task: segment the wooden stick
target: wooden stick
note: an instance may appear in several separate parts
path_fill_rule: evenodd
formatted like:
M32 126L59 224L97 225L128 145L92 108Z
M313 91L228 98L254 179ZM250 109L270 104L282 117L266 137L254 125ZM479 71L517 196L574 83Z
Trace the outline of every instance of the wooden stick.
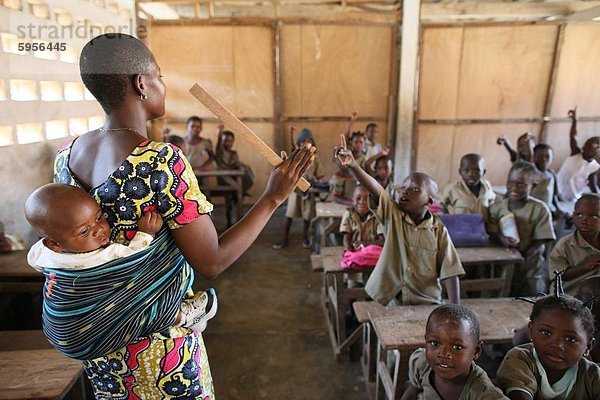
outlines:
M238 134L260 153L264 156L271 165L276 166L284 162L278 155L251 130L217 100L196 83L189 91L191 94L220 119L224 126ZM297 187L303 191L309 190L310 186L309 182L302 177L298 183Z

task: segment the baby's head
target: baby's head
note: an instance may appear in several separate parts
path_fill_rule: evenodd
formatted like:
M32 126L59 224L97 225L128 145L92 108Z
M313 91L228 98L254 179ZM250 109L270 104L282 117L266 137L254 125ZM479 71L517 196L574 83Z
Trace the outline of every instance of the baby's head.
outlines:
M479 154L472 153L464 155L461 159L460 164L459 173L465 183L468 187L473 188L477 187L480 183L480 179L484 176L486 171L485 166L485 162L483 158Z
M419 214L424 213L433 202L437 194L437 185L433 178L427 174L419 172L416 172L409 175L403 182L395 196L395 200L402 210L410 214Z
M520 156L526 159L526 160L530 160L534 150L534 146L536 145L536 141L534 136L530 132L526 132L519 137L517 141L517 150Z
M352 198L354 210L362 217L369 213L369 194L365 187L359 185L355 187Z
M382 156L376 160L375 164L375 168L376 176L380 181L390 178L392 171L392 159L388 156Z
M530 335L538 356L548 375L558 373L578 363L582 356L588 353L594 344L594 320L591 312L582 301L570 296L561 294L560 296L549 295L537 300L534 304L529 323Z
M98 203L82 189L69 185L52 183L43 186L35 190L28 198L25 205L25 214L28 221L38 234L43 237L43 242L46 247L55 252L81 253L95 250L109 245L110 228Z
M573 219L576 229L584 235L592 235L600 232L600 195L591 193L585 194L580 197L575 204L573 215Z
M377 141L379 129L377 124L375 123L370 123L366 126L365 130L365 134L368 139L373 142Z
M549 168L552 163L553 159L553 150L551 146L544 143L540 143L534 147L533 160L536 167L541 171L545 171Z
M595 136L586 140L582 149L582 156L585 160L590 161L593 159L598 159L600 155L600 137Z
M467 378L470 372L472 361L478 358L481 353L483 343L480 339L480 331L479 322L475 314L466 307L455 304L447 304L438 307L432 311L427 321L425 337L426 347L426 359L436 376L444 380L459 382Z
M524 200L530 195L531 191L538 181L538 171L534 164L524 161L520 161L513 164L509 173L506 188L507 186L507 193L510 200Z
M350 148L355 158L363 154L365 146L365 137L364 133L363 133L359 131L352 133L352 134L350 138Z

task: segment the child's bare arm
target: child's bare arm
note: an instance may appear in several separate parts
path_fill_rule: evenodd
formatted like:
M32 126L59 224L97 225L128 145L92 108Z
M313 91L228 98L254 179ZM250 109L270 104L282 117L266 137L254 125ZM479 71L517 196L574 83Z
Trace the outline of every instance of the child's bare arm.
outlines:
M343 245L345 250L354 251L355 251L353 244L351 240L351 233L349 232L345 232L343 235Z
M418 396L419 392L420 393L419 389L411 384L404 391L400 400L417 400Z
M350 137L352 126L354 122L358 117L358 114L355 110L351 115L347 126L343 132L344 137L348 140L350 139Z
M224 126L223 124L219 124L218 127L218 136L216 148L216 152L218 153L221 149L223 145L223 138Z
M384 150L376 154L368 159L367 160L364 165L365 165L366 172L370 174L371 176L374 172L372 165L380 158L386 156L390 153L390 149L386 147Z
M161 215L156 211L151 211L144 214L138 223L138 230L153 236L158 232L163 225L163 221Z
M565 271L562 276L564 281L572 280L577 278L583 275L600 267L600 254L595 254L587 257L581 262L578 264L573 266L569 266Z
M509 153L511 162L515 162L517 158L517 152L513 149L512 144L506 135L502 135L497 138L497 144L500 145L504 145L504 146Z
M577 117L576 112L577 106L573 109L568 111L568 117L572 119L570 131L569 137L570 135L570 143L571 155L575 155L580 153L582 149L578 146L577 135Z
M600 171L596 171L588 176L588 185L592 193L598 193L598 174Z
M460 304L460 284L458 276L453 276L443 280L444 285L445 285L448 297L449 303Z
M507 396L509 399L514 400L532 400L532 398L530 394L523 391L517 390L512 390Z
M355 161L351 151L347 149L345 137L341 134L341 144L335 148L335 152L334 159L340 166L349 168L352 174L368 191L371 195L378 199L380 195L381 187L377 181L363 170Z
M539 240L533 240L531 244L527 249L522 252L522 256L526 259L527 259L533 256L541 251L542 247L546 241L547 240L541 240L537 239Z

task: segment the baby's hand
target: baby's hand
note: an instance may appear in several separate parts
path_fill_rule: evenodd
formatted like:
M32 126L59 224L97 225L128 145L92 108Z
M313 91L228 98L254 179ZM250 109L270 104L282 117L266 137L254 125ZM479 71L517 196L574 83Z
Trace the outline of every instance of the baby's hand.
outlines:
M600 266L600 255L596 254L595 255L591 255L586 258L580 265L582 267L587 270L593 270Z
M346 142L345 138L343 134L340 135L341 141L340 145L336 146L334 150L334 161L342 167L349 167L354 166L355 160L352 154L351 150L347 149Z
M144 214L138 223L138 230L145 233L149 234L153 236L158 232L163 225L163 221L159 213L155 211L151 211Z

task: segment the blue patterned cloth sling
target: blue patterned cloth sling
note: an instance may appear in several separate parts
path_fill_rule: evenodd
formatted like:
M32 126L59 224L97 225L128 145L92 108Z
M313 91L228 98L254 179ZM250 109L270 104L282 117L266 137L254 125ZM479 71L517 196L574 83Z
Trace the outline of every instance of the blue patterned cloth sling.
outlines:
M130 256L111 261L93 268L82 270L61 270L49 268L45 270L46 281L44 286L43 329L50 342L67 357L78 359L91 359L108 354L125 346L138 337L146 336L153 332L165 331L174 321L185 293L190 289L193 281L193 273L178 249L168 229L164 226L149 247Z

